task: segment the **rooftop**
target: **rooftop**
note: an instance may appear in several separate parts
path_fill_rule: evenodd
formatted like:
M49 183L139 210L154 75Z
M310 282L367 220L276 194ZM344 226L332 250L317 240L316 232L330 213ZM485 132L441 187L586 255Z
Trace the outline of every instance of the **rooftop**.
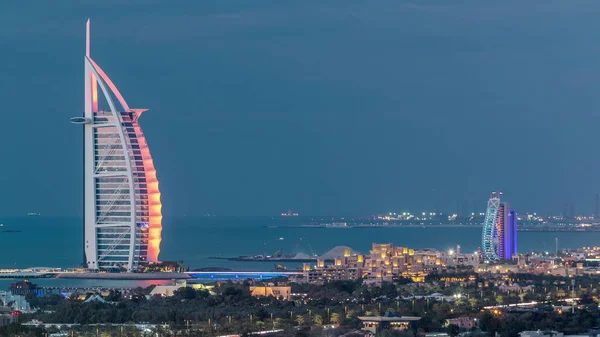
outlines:
M363 321L382 322L408 322L417 321L421 319L421 317L407 316L396 316L386 315L384 316L358 316L359 320Z

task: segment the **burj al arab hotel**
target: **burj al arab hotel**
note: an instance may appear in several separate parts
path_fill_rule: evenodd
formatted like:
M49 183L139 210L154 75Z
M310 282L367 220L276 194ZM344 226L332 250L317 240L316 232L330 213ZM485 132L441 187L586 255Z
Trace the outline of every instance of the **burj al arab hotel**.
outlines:
M139 123L139 118L147 109L132 109L112 81L91 57L90 50L90 20L86 24L86 52L84 60L85 78L85 104L83 117L71 117L71 123L84 125L84 241L85 263L89 269L95 270L117 268L134 271L147 262L157 262L161 243L162 219L160 194L156 172L147 142ZM103 108L99 108L99 89L104 99Z

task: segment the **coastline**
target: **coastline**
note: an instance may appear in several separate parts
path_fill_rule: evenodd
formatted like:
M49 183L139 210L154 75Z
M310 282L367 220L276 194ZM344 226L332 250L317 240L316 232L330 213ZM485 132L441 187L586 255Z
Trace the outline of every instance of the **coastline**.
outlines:
M308 229L312 228L317 229L342 229L365 228L482 228L482 225L471 225L451 224L429 225L422 225L418 224L410 225L388 225L366 224L359 225L338 226L316 225L266 225L262 227L269 228L299 228Z
M274 225L264 226L265 228L280 229L298 228L305 229L360 229L369 228L378 229L387 228L402 229L425 228L470 228L479 229L483 228L483 225L469 225L451 224L429 225L377 225L351 225L342 227L340 226L314 225L293 225L289 226L285 225ZM574 232L578 233L593 232L600 232L600 228L585 228L551 227L540 228L534 227L527 227L523 228L521 227L516 230L520 232Z
M191 279L190 275L183 273L169 273L157 272L155 273L63 273L57 274L55 278L70 279L88 279L121 280L162 280L185 279Z

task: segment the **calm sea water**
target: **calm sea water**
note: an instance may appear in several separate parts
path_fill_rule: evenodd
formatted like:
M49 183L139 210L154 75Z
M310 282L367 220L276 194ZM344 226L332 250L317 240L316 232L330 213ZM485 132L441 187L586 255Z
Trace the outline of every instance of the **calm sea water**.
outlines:
M211 267L251 270L271 270L274 266L270 263L249 263L207 259L212 256L231 256L273 253L281 249L285 254L314 252L321 255L335 246L344 245L366 254L373 242L386 243L390 242L400 246L419 248L449 249L459 245L464 252L473 252L480 246L481 228L458 228L454 227L422 228L268 228L267 225L295 225L333 221L327 218L237 217L178 217L164 219L163 239L160 260L181 260L192 268ZM19 230L20 232L0 232L0 268L51 267L76 267L82 260L82 218L65 218L38 216L40 217L0 218L1 230ZM559 248L572 248L597 245L600 241L600 232L519 232L519 251L542 250L554 251L555 237L559 238ZM92 286L99 281L87 280L83 284ZM128 286L128 282L122 282L122 286ZM50 280L42 282L57 282Z
M194 268L219 266L240 269L271 269L272 265L265 263L230 262L222 260L209 260L209 256L232 256L267 253L272 254L278 250L288 253L324 253L335 246L344 245L366 254L373 242L385 243L390 242L397 245L418 248L450 249L460 244L464 252L474 251L480 246L481 228L459 228L451 227L429 228L268 228L267 225L296 225L327 221L332 219L264 217L219 217L215 218L201 217L178 217L164 220L163 239L160 256L161 260L183 260L185 265ZM20 230L16 233L0 232L0 268L49 267L76 267L82 260L82 218L61 218L38 216L40 217L0 218L1 230ZM597 245L600 241L600 232L519 232L519 251L542 250L554 251L555 237L559 237L559 248L573 248L589 245Z

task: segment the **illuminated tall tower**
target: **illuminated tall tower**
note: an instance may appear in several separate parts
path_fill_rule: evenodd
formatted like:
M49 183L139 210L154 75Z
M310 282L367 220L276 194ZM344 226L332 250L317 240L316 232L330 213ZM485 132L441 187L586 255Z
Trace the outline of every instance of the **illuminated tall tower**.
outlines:
M162 220L160 194L155 170L149 148L139 123L139 117L148 109L131 109L119 91L110 79L90 56L90 20L86 24L86 54L84 59L85 81L85 101L84 116L70 118L73 124L82 124L84 128L84 246L86 265L91 269L101 269L120 267L130 271L138 269L141 263L158 261L161 240ZM107 103L107 110L99 109L98 98L98 86Z
M496 221L496 254L500 259L504 259L505 255L505 242L506 226L508 218L508 214L507 209L509 204L505 202L501 202L498 209Z
M504 242L504 248L503 252L504 254L503 258L506 260L511 260L513 255L518 254L517 243L517 224L518 220L517 213L507 205L505 207L506 211L508 209L505 223Z
M501 192L492 192L491 198L488 201L488 206L486 213L482 235L483 256L486 261L505 260L510 260L513 255L517 253L517 215L515 211L511 209L509 203L500 201Z
M492 261L500 259L497 253L497 242L495 242L497 237L496 222L500 205L500 197L499 199L500 192L492 192L489 200L488 200L483 227L482 236L482 251L484 260L488 261Z

